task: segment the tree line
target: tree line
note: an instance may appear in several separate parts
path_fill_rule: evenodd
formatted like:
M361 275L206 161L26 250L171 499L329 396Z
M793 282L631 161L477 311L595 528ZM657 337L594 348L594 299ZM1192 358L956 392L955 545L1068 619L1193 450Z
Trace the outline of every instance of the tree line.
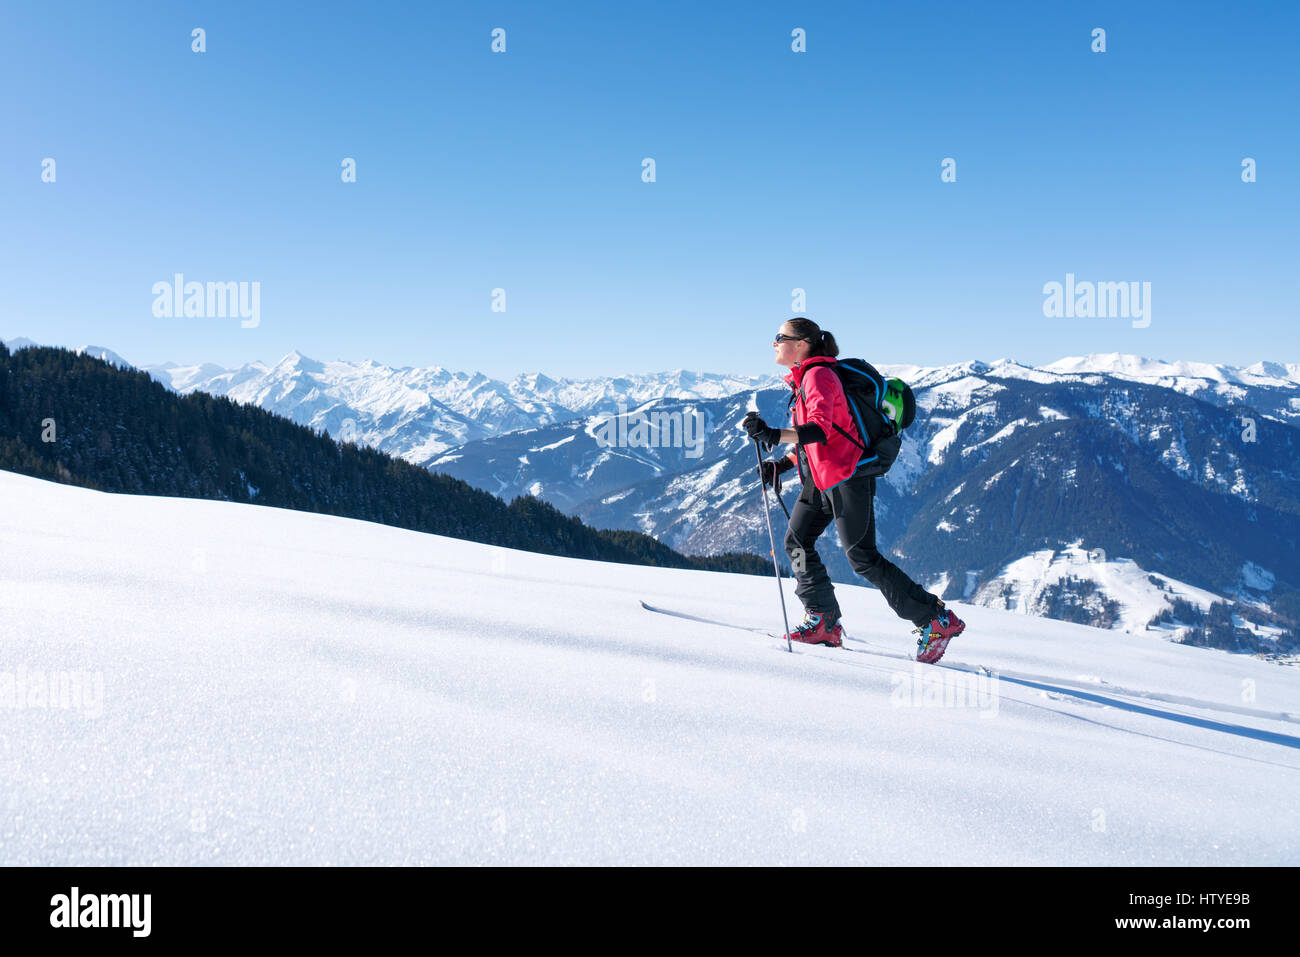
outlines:
M358 519L434 534L541 553L612 562L768 575L771 567L759 556L743 553L689 557L640 532L594 529L538 499L520 496L507 503L460 480L437 474L373 449L343 442L256 407L199 392L179 396L141 371L127 370L63 348L29 347L12 353L0 342L0 469L108 492L173 496L251 503Z

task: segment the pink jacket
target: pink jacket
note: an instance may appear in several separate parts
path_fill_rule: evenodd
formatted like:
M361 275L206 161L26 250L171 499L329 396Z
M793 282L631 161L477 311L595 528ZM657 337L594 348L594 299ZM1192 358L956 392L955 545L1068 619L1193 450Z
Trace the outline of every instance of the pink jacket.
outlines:
M833 369L837 359L827 356L814 356L794 365L784 378L796 395L792 409L791 426L797 430L802 426L816 425L825 436L825 441L802 442L814 485L821 491L828 490L851 476L860 465L875 458L874 453L863 449L868 443L862 438L854 420L837 373ZM788 457L798 466L797 450Z

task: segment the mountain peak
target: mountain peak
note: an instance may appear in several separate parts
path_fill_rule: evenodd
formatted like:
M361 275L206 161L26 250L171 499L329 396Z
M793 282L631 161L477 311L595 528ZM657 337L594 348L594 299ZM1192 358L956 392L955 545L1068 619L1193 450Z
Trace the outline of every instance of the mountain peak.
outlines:
M85 345L74 350L79 354L84 354L122 368L129 369L134 368L133 364L111 350L101 346L91 345Z
M295 349L278 361L272 369L282 371L294 370L308 372L323 372L324 364L303 354L299 350Z
M1128 354L1114 353L1091 353L1084 356L1066 357L1044 366L1045 370L1063 372L1122 372L1130 374L1139 374L1170 365L1163 360Z
M557 384L553 379L540 372L520 373L515 379L516 383L532 391L545 391L554 388Z

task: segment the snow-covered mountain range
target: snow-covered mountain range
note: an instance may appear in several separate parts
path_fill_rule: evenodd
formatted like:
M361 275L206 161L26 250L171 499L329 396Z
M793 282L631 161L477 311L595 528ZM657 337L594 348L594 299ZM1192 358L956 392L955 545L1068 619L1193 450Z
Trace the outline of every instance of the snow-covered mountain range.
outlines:
M426 461L440 452L484 438L588 416L607 415L660 400L716 400L749 390L782 388L779 368L767 377L686 371L573 379L549 377L541 373L520 374L507 382L469 371L454 371L438 366L422 368L386 366L372 361L320 361L294 350L271 365L257 360L232 369L209 363L186 365L169 362L139 368L179 393L201 391L252 404L336 436L349 419L357 441L414 462ZM1293 423L1300 418L1300 364L1260 362L1247 366L1193 362L1168 362L1114 353L1065 358L1038 368L1007 359L989 363L974 361L935 367L877 364L882 371L902 377L919 389L982 374L1045 383L1099 375L1160 386L1222 406L1247 405ZM118 354L100 345L76 349L127 369L135 366ZM4 340L11 350L37 344L28 338Z
M1002 608L1184 638L1218 600L1234 603L1232 624L1264 640L1284 634L1272 611L1296 612L1294 596L1300 585L1300 463L1295 426L1300 417L1300 365L1262 362L1249 366L1155 360L1114 354L1069 358L1036 368L1007 359L932 367L881 365L914 385L921 410L892 473L880 483L877 505L880 539L899 563L942 595ZM237 369L166 364L145 370L177 392L203 391L245 402L451 475L505 498L533 494L598 527L636 529L686 553L768 552L753 476L752 449L736 426L749 408L758 408L770 423L784 419L786 389L777 376L755 377L683 372L572 380L525 374L505 382L471 372L389 367L372 362L320 362L293 351L275 364L249 363ZM837 581L856 581L830 532L823 554ZM607 428L618 419L650 421L649 441L608 441L635 432ZM123 366L126 361L99 346L85 349ZM693 426L695 445L680 441L682 425Z
M273 365L254 362L229 371L212 365L180 366L170 363L145 368L150 375L179 392L201 391L256 405L336 437L346 432L354 440L413 462L421 462L449 448L523 429L536 428L586 415L615 413L621 403L642 403L664 398L714 398L773 383L771 378L713 375L682 370L667 373L584 379L553 379L540 373L522 374L505 383L476 372L453 371L441 367L395 368L368 361L317 361L294 351Z
M1006 364L912 372L921 411L894 469L878 486L879 538L902 565L941 594L997 607L1185 638L1217 600L1239 605L1235 625L1262 638L1278 637L1284 629L1261 613L1279 600L1289 610L1300 575L1300 433L1276 418L1257 410L1252 442L1243 437L1241 404L1223 407L1163 386L1096 374L1026 374ZM785 391L773 388L708 402L660 402L653 407L659 414L693 416L707 426L702 456L689 460L681 447L603 447L596 439L599 417L474 442L434 458L428 464L500 495L538 494L598 527L633 527L687 553L766 552L766 529L753 477L752 449L736 426L748 408L756 407L770 423L784 415ZM856 581L830 534L823 556L837 581ZM1156 621L1179 600L1194 608L1175 621ZM1266 399L1283 409L1296 390L1280 388Z

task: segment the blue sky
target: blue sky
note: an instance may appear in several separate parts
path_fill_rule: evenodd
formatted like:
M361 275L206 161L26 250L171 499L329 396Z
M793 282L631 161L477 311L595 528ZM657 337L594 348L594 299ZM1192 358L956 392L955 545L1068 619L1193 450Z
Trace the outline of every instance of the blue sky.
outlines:
M680 369L771 372L771 334L791 312L791 289L806 289L806 314L837 334L845 353L884 363L1009 357L1036 363L1093 351L1230 362L1299 361L1295 285L1300 247L1300 83L1294 53L1300 7L1290 3L577 4L7 4L0 15L0 337L111 347L135 363L274 360L295 347L311 356L473 369L504 378L528 369L573 376ZM1070 273L1080 280L1151 282L1151 322L1044 317L1042 286ZM261 322L251 329L230 318L155 318L152 287L179 272L189 281L259 281ZM357 183L340 182L343 157L357 160ZM1256 159L1258 182L1241 182L1242 158ZM192 28L206 29L207 53L191 52ZM957 182L940 182L943 158L956 159ZM790 51L793 28L807 31L807 53ZM641 182L642 158L655 158L657 182ZM490 52L494 27L506 29L506 53ZM1093 27L1106 29L1106 53L1091 52ZM44 158L56 160L56 183L40 181ZM506 312L492 312L492 289L506 289Z

